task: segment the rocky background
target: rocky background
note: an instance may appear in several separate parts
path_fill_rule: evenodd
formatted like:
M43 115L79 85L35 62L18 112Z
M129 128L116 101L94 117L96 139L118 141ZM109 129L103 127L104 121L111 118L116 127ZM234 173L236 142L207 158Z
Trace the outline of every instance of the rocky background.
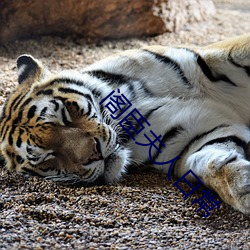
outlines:
M218 210L214 209L208 218L203 218L201 214L196 212L198 205L192 203L193 199L201 198L203 187L196 191L185 202L179 190L173 186L174 178L170 183L166 177L151 171L142 171L135 166L135 171L124 177L122 181L116 185L84 188L72 188L60 186L41 179L30 177L25 177L10 173L4 169L0 169L0 249L119 249L250 249L250 222L248 217L234 210L223 202ZM17 81L15 62L17 57L23 53L29 53L40 59L54 72L71 68L80 69L87 65L108 55L127 49L136 48L150 44L173 45L180 44L203 45L232 36L250 32L250 0L215 0L216 12L211 18L204 21L185 23L176 31L149 38L127 39L116 41L90 41L75 35L68 35L63 38L48 36L42 36L34 40L4 43L0 48L0 105L2 105L7 96L13 89Z
M62 35L69 34L73 34L90 39L117 38L140 37L143 35L151 35L161 34L167 31L178 31L184 24L207 20L212 15L216 12L212 0L183 0L179 1L173 0L138 0L134 1L128 0L59 0L30 0L26 1L18 0L1 0L0 7L0 43L4 43L23 38L37 37L43 35L49 35L58 34Z

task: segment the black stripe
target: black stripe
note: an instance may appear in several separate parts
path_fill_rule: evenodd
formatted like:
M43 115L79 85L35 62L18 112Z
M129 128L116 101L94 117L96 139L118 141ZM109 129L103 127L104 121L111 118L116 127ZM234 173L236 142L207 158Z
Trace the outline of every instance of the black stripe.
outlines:
M45 130L50 126L46 126L49 125L51 126L49 127L57 126L52 122L44 122L39 124L37 124L39 123L35 124L35 128L40 128L40 127Z
M228 61L234 65L234 66L238 67L243 68L248 76L250 76L250 67L248 66L244 66L234 61L231 55L231 51L230 50L228 57Z
M92 119L96 119L97 118L97 114L95 113L89 118Z
M16 117L13 122L12 124L13 126L17 126L20 120L19 117ZM20 113L19 112L19 114L20 114Z
M133 86L131 83L136 80L121 74L117 74L109 72L108 72L101 70L92 70L94 71L85 72L87 73L91 76L99 79L106 82L108 85L112 85L115 89L114 85L115 85L119 88L121 86L128 86L129 90L132 95L132 99L136 98L135 97L135 94Z
M154 111L155 111L162 107L162 105L159 106L153 109L148 111L144 116L144 117L147 121L149 117L150 119L150 117ZM143 122L144 124L144 121Z
M149 119L152 113L162 107L163 106L159 106L153 109L148 111L143 117L147 120ZM121 142L124 143L124 144L129 142L132 138L126 133L127 134L124 134L122 139ZM134 126L133 121L132 119L129 119L129 122L133 125L136 131L138 131L138 130L141 125L138 123L134 124L136 125ZM134 138L136 134L136 133L133 129L130 133ZM146 122L143 120L140 121L142 125Z
M162 138L161 141L165 144L166 142L174 137L182 131L184 131L183 127L179 126L177 126L173 128L165 133ZM159 147L160 151L161 150L163 146L161 144Z
M5 103L2 115L5 115L6 109L6 107L7 103L10 107L10 111L7 118L6 119L3 125L2 124L1 135L2 135L5 127L8 121L11 119L12 115L12 108L15 111L17 107L24 98L26 94L22 96L21 94L19 95L15 98L11 104L8 104L7 101ZM22 109L24 104L27 102L29 102L29 99L32 99L30 98L26 100L26 102L22 105L20 109ZM1 122L4 118L5 117L1 117ZM5 134L6 134L7 130L4 133ZM16 104L15 105L15 106L12 105ZM2 138L4 138L3 136Z
M196 56L197 63L200 67L203 73L210 81L214 82L223 81L228 83L233 86L237 86L236 84L229 79L226 75L219 73L215 72L213 73L211 69L209 67L205 61L199 54L192 50L187 48L184 49L192 53Z
M2 167L6 165L6 158L4 156L0 155L0 166L2 166Z
M13 101L10 105L9 103L8 105L7 100L6 100L3 110L2 116L5 116L6 109L7 107L6 105L10 106L8 117L6 119L4 124L2 125L1 134L3 134L3 131L5 127L7 122L11 119L12 115L12 108L14 112L15 111L17 107L23 99L24 99L25 95L21 96L23 95L18 95ZM1 117L1 122L4 118L5 117ZM12 105L16 104L15 105L15 106Z
M201 134L197 135L189 141L180 153L179 155L180 159L184 153L187 152L192 145L194 143L203 138L207 135L214 132L215 131L221 128L229 127L231 125L227 125L223 124L218 126L217 126L212 129Z
M63 93L70 93L77 94L82 96L86 95L85 94L81 92L74 89L69 88L65 88L61 87L57 90Z
M106 82L108 85L112 85L114 87L115 84L117 87L124 86L128 86L130 93L131 95L132 93L132 99L135 99L134 82L136 81L141 83L140 87L144 90L144 92L150 96L150 97L154 96L153 93L149 92L151 91L145 87L146 84L140 80L135 78L129 77L122 74L117 74L100 70L92 70L94 71L85 72L87 73L93 77L95 77L101 80Z
M28 119L32 119L34 116L37 109L37 106L36 105L32 105L29 110L27 116Z
M33 151L32 147L28 146L26 146L26 150L28 154L32 154L33 152ZM29 145L30 145L29 141L28 144Z
M20 128L19 131L19 135L21 136L24 132L24 130Z
M183 71L178 63L172 59L166 56L161 55L154 52L147 50L143 50L149 53L154 56L157 60L166 64L170 66L173 70L177 72L178 75L182 80L185 84L190 86L191 85L189 81L186 77Z
M201 56L196 54L197 56L197 62L200 67L202 71L207 77L209 80L215 82L213 81L217 81L217 80L214 76L212 72L206 63L201 57Z
M99 79L106 82L110 85L114 84L114 83L120 86L120 85L124 85L124 84L129 82L132 79L126 76L121 74L117 74L103 71L104 70L92 70L94 71L85 72L87 73L91 76Z
M58 100L59 100L64 103L69 99L61 96L54 96L53 99Z
M197 152L201 150L206 146L216 144L222 143L223 144L228 142L232 142L236 144L238 146L244 149L245 153L247 148L247 143L241 139L236 136L225 136L227 137L223 137L217 138L207 142L196 151Z
M151 96L149 97L154 97L154 95L145 85L147 84L143 83L142 82L142 87L146 95Z
M45 107L41 110L40 115L41 116L43 116L43 118L46 114L48 108L46 107Z
M102 93L100 93L102 92L96 89L91 89L91 90L93 94L96 98L100 97Z
M72 85L80 86L84 86L85 87L89 90L94 94L94 96L98 97L101 96L102 93L98 90L95 88L96 89L91 89L92 86L88 86L87 83L84 82L79 80L76 80L68 78L59 78L52 81L51 81L49 85L53 85L57 83L64 83Z
M16 125L20 122L21 122L23 113L23 110L22 110L18 113L18 117L14 120L13 124Z
M121 134L122 135L121 138L120 142L123 144L125 144L129 142L132 138L123 128ZM139 123L133 124L135 123L133 119L133 117L132 119L130 115L127 119L132 125L135 129L136 130L138 130L140 126L140 124ZM135 139L136 132L133 130L129 132ZM125 124L123 122L123 126L126 127L127 123L126 121ZM140 122L142 123L141 120Z
M0 119L0 123L2 123L3 120L6 116L6 107L7 109L6 105L9 99L7 98L3 106ZM3 131L3 126L2 129ZM1 133L2 135L2 132Z
M53 100L49 101L55 105L55 109L54 110L55 112L58 111L59 107L59 105L57 101Z
M46 107L44 107L41 111L39 116L37 117L36 122L40 121L41 119L42 121L45 116L48 108Z
M10 131L8 139L9 145L12 145L13 143L12 133Z
M19 135L16 143L17 147L19 147L20 149L22 142L22 138L21 137L24 132L24 130L20 128L19 129Z
M217 73L215 71L216 76L215 77L213 73L210 69L206 63L202 58L200 55L198 55L197 60L197 62L204 74L206 75L209 80L213 82L222 81L229 83L234 86L238 86L236 84L229 79L226 75Z
M88 112L86 114L88 117L91 113L92 109L91 110L91 105L88 101Z
M58 78L56 79L52 81L51 81L49 85L51 86L57 83L62 83L71 84L79 86L86 86L86 84L85 83L81 81L68 78Z
M22 117L22 112L24 111L21 111L18 115L18 116L13 122L11 129L9 133L9 137L8 140L10 145L14 144L13 143L13 140L12 135L14 135L15 130L19 121L20 121Z
M11 108L13 108L14 112L18 106L26 95L27 94L23 95L21 94L17 96L10 105Z
M104 114L104 104L102 104L98 107L100 107L100 111L103 116Z
M237 156L236 156L232 158L225 163L228 164L236 160L237 158Z
M108 138L107 145L108 147L111 139L111 130L109 128L108 133Z
M24 97L25 95L22 96L22 94L20 94L16 96L10 105L11 109L12 108L16 106L15 105L18 100L21 101L19 99L20 97L22 101L22 97ZM14 108L14 109L15 109L16 108Z
M19 164L23 164L24 163L24 159L19 155L17 155L16 158L17 163Z
M3 136L4 133L5 135L8 129L5 130L5 134L4 131L4 130L6 127L7 120L3 125L2 119L0 122L2 122L2 124L1 133L0 135L3 139L5 136L6 135ZM8 127L8 126L7 125L7 127Z
M16 146L20 148L22 143L21 135L20 137L19 135L16 143Z
M86 94L81 92L74 89L68 88L62 88L62 87L57 90L63 93L70 93L79 95L83 96L89 100L92 104L94 104L93 100L90 94Z
M64 124L66 125L70 124L70 120L69 122L66 116L65 110L64 107L61 111L62 119Z
M136 98L136 96L133 84L126 84L127 87L128 85L129 91L130 96L131 95L130 99L135 100Z
M181 133L180 132L184 130L181 126L177 126L170 129L171 130L166 131L161 140L163 143L164 144L168 141L172 139L177 136L177 135ZM155 161L159 155L160 154L157 150L152 158L154 162ZM161 143L158 148L161 151L163 147ZM150 159L149 157L145 163L151 163Z
M43 95L52 95L53 94L53 90L52 89L48 89L46 90L42 90L37 92L36 95L36 96Z
M41 157L37 156L31 157L27 156L27 159L30 161L34 161L35 162L39 161Z
M2 130L5 128L7 128L6 129L3 134L3 130L1 133L1 137L3 141L4 139L5 138L8 131L10 127L9 126L8 124L6 127L4 126Z
M159 106L153 109L148 111L143 117L147 120L149 119L149 118L152 114L152 113L162 107L163 106ZM136 123L135 128L137 130L139 129L140 125L141 124ZM132 136L134 137L136 133L135 133L134 129L131 133ZM145 122L143 119L141 122L142 126Z
M15 104L17 105L13 106L13 111L17 111L16 110L25 97L25 95Z
M22 109L28 104L32 101L32 98L29 98L21 105L20 110Z
M12 114L11 109L8 116L8 119L7 117L3 123L3 121L5 117L2 115L5 115L6 109L6 103L5 103L3 112L5 113L2 113L1 122L2 123L1 126L2 127L1 132L1 137L3 134L3 133L5 134L7 129L6 128L5 133L4 130L7 124L10 119ZM3 137L2 138L6 137L5 136Z
M9 137L8 140L10 145L14 144L13 143L13 140L12 135L14 135L15 130L17 126L18 120L18 116L14 121L12 125L12 127L9 133Z

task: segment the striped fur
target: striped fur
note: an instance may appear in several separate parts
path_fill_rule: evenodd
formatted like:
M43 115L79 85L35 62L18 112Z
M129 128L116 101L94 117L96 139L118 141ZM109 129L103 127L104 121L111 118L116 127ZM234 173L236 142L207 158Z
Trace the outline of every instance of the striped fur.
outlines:
M150 135L150 129L157 135L161 135L165 147L161 147L161 153L152 148L153 161L160 162L168 161L179 155L180 157L174 164L174 174L179 178L191 168L205 185L215 190L223 200L244 213L250 213L250 152L249 148L250 134L249 128L250 118L250 109L248 105L250 94L250 33L242 36L200 48L154 46L125 52L105 59L86 68L82 72L66 71L53 75L43 69L41 62L27 55L21 56L17 62L19 73L19 86L6 102L1 119L1 153L6 160L6 167L20 172L37 174L52 180L73 184L90 185L104 183L112 183L118 180L131 162L142 164L150 164L148 149L135 143L119 126L118 122L123 116L116 120L111 119L109 114L99 102L113 90L118 89L125 95L147 120L150 125L137 135L133 134L137 142L148 143L143 134ZM153 165L164 173L168 173L169 165Z

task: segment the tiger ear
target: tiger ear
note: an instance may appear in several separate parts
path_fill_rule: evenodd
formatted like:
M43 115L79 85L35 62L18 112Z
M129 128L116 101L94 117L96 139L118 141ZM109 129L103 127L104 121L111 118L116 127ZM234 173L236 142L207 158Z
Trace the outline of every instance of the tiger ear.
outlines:
M33 58L32 56L28 55L21 55L17 60L18 76L18 80L19 84L27 84L30 86L36 81L40 80L42 78L43 74L43 66L41 62Z

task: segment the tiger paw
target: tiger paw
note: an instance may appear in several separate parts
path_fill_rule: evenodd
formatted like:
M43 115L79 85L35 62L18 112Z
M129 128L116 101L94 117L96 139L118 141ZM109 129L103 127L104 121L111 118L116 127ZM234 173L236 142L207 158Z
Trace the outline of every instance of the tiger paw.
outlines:
M223 154L221 154L211 161L210 166L211 167L215 170L217 171L231 162L235 161L237 159L237 155L239 155L234 151L230 151L232 152L227 152Z
M207 179L210 185L220 196L224 201L236 209L246 214L250 214L250 162L243 159L229 158L228 157L228 162L224 166L217 169L216 174L211 172L210 171L211 176L207 175Z

